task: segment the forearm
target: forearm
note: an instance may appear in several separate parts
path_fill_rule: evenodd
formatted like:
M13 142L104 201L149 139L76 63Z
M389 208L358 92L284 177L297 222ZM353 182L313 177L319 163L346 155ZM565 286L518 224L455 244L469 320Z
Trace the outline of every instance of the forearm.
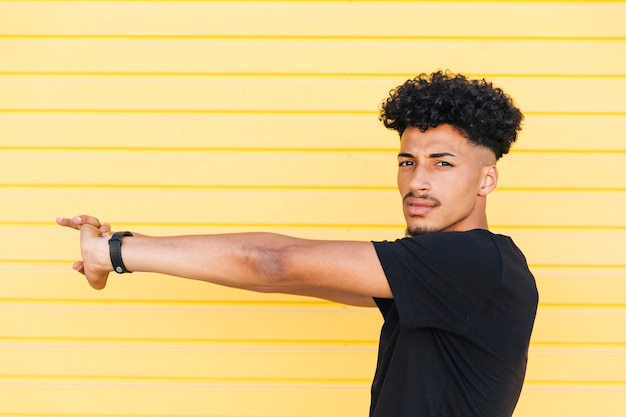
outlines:
M221 285L253 290L271 290L271 288L291 285L281 265L281 252L298 239L275 234L261 233L247 233L243 234L174 236L170 237L153 237L138 235L123 238L122 254L125 265L131 271L152 272L205 281Z

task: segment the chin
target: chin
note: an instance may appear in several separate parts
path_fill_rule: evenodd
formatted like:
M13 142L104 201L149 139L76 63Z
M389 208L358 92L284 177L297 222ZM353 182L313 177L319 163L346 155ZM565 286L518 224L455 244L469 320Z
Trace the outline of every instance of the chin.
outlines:
M410 227L410 226L406 228L405 232L405 236L408 237L414 237L430 233L441 231L441 229L424 227L425 226Z

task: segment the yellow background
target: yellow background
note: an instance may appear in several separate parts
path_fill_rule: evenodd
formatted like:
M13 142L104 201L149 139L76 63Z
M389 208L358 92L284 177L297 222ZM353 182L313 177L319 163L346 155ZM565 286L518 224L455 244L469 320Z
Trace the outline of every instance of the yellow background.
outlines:
M370 240L393 239L403 234L403 222L395 182L396 136L377 121L379 103L393 87L419 73L445 69L489 79L513 96L526 115L525 127L513 151L500 162L500 187L489 199L491 230L511 235L526 254L539 284L540 302L525 385L515 417L626 417L626 2L422 2L0 1L0 416L139 416L354 417L367 415L381 317L376 310L351 308L313 299L249 293L164 276L141 274L113 277L106 291L92 291L69 266L79 256L77 234L54 225L55 217L91 213L121 229L151 234L178 234L269 230L303 237Z

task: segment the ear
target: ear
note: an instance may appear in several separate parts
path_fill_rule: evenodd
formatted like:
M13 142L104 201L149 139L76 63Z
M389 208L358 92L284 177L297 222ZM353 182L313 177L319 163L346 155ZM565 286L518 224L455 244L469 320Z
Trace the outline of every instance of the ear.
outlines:
M496 188L498 180L498 171L496 165L487 165L483 166L481 180L481 184L479 190L479 196L485 196L492 192Z

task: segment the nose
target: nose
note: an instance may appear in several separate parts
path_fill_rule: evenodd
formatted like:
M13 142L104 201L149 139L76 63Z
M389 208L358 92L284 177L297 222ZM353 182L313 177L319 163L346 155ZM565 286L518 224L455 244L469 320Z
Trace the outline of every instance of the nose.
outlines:
M412 170L411 174L410 183L411 189L416 190L424 191L430 189L429 176L427 170L423 165L420 164L415 166L414 170Z

